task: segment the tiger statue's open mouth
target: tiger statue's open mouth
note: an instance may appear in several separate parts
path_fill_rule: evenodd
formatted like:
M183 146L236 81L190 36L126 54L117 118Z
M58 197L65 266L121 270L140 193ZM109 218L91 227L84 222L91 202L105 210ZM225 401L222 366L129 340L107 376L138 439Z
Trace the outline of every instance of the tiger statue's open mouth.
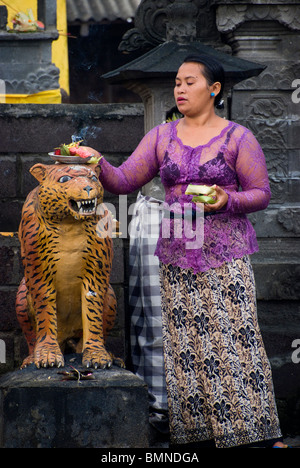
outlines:
M96 213L97 203L97 198L93 198L95 199L87 200L78 200L70 199L69 203L70 209L81 215L93 215Z

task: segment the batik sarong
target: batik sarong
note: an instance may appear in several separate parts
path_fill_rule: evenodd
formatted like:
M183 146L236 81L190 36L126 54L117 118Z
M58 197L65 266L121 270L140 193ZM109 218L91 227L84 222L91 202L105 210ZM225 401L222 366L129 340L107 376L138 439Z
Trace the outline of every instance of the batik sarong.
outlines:
M216 446L221 448L253 443L281 437L273 389L271 370L262 339L257 319L254 276L248 256L224 264L220 267L196 274L190 269L182 269L176 266L161 264L160 269L161 282L163 335L171 437L171 444L181 444L213 440Z

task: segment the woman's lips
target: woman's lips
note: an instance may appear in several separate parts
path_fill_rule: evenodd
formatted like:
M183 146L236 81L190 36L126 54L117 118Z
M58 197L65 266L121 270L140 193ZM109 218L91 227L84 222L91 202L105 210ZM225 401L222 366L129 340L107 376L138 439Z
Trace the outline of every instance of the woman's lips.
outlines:
M186 101L186 99L182 97L178 97L177 99L177 103L181 103Z

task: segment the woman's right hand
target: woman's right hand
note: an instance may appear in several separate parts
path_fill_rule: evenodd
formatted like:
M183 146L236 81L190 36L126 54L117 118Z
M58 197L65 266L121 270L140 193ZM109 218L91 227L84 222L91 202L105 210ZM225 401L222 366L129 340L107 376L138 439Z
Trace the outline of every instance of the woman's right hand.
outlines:
M227 203L228 199L228 194L220 187L214 184L213 188L214 188L216 192L216 196L217 200L216 203L212 204L208 204L204 203L204 212L212 212L221 210Z

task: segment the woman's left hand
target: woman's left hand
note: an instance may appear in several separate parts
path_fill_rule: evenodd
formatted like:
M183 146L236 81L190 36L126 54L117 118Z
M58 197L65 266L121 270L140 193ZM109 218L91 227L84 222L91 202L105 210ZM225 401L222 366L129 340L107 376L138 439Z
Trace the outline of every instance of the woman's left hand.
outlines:
M204 204L204 212L211 212L221 210L226 204L228 200L228 196L226 192L220 187L216 185L214 187L216 191L217 196L217 200L216 203L212 204Z

